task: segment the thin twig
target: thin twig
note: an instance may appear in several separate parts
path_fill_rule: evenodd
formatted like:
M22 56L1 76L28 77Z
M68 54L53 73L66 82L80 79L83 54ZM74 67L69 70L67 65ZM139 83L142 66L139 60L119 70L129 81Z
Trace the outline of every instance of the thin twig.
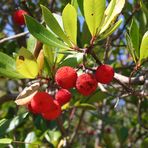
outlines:
M76 128L71 137L69 144L71 145L75 139L79 130L80 127L85 113L85 109L83 109L79 118L79 121Z
M103 61L104 61L105 64L106 62L107 61L109 56L108 56L110 48L110 42L111 44L110 39L110 37L108 37L106 41L105 49Z
M66 131L64 127L63 128L63 124L60 117L59 118L58 117L56 121L59 128L63 137L67 136L66 135Z
M24 36L28 34L30 32L28 31L21 33L8 37L4 38L0 40L0 44L5 42L11 40Z
M145 126L142 121L141 116L142 112L141 114L141 106L142 100L143 99L139 98L138 103L138 108L137 106L138 110L137 109L138 117L138 121L141 126L142 127L146 130L148 130L148 127Z

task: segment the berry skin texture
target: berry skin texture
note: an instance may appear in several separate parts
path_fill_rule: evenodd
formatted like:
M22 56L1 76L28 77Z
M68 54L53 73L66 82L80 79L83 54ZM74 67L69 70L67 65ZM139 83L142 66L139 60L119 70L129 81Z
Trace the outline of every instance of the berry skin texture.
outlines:
M55 109L55 104L54 104L52 96L45 92L37 92L34 96L31 101L31 110L32 108L33 112L40 113L49 111L53 109L54 107Z
M72 96L70 92L66 89L61 89L56 93L55 98L57 101L61 106L69 102Z
M92 74L84 74L80 75L77 79L76 83L76 87L79 93L80 93L85 96L88 96L96 90L97 86L97 82L95 78Z
M39 114L35 111L34 111L31 105L31 103L28 103L26 107L27 107L30 112L34 114Z
M113 80L114 74L114 70L111 66L104 64L100 66L99 65L96 71L95 76L97 81L103 84L108 84Z
M55 76L55 80L57 84L61 87L65 89L69 89L75 86L77 77L77 73L76 73L75 69L71 68L73 67L68 66L64 66L60 68L59 68L56 73Z
M25 21L24 16L25 14L29 14L27 12L21 9L20 10L16 10L13 14L13 19L16 24L20 26L23 25L25 25Z
M42 115L43 118L47 120L54 120L60 116L62 111L61 110L61 106L55 99L54 101L54 108L51 110L47 112L43 112Z

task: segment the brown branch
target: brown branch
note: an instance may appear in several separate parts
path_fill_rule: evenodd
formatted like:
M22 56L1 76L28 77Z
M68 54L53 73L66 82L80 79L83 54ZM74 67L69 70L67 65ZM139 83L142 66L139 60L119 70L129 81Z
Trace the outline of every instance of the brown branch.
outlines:
M9 94L9 93L1 97L0 98L0 105L6 102L10 101L14 101L16 98L18 94Z

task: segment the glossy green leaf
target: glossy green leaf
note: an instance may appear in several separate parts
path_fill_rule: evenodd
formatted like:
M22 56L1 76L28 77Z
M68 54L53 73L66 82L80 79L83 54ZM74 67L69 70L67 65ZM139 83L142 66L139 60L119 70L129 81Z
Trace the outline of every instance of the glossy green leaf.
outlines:
M31 17L26 15L25 17L26 21L26 22L28 29L33 36L43 43L48 45L51 46L62 48L67 49L68 49L70 48L66 46L63 42L58 39L47 29L42 25L38 23L35 19Z
M77 14L76 10L72 5L68 4L67 4L62 13L63 25L64 23L64 29L68 37L75 46L77 43Z
M138 23L135 18L132 20L132 22L130 28L130 36L133 44L133 48L135 49L137 57L140 57L139 48L139 27Z
M6 119L0 126L0 136L3 136L4 134L9 132L13 130L19 125L23 122L24 122L28 115L28 113L23 113L25 114L21 114L17 116L16 116L12 119Z
M127 48L135 63L137 63L135 52L135 48L134 50L133 45L130 37L127 33L126 35L127 47Z
M118 21L111 27L107 30L106 29L106 33L105 31L101 36L100 34L100 39L104 39L111 35L121 24L122 23L122 19L121 19Z
M148 30L144 35L142 39L141 45L140 48L140 62L142 62L144 60L148 59Z
M82 61L83 59L83 53L76 53L72 55L68 55L62 62L61 60L60 67L65 66L77 67Z
M92 36L95 36L97 32L97 30L101 23L103 19L105 8L106 0L84 0L84 13L86 22L90 31Z
M13 140L9 138L4 138L0 139L0 144L11 144Z
M119 15L123 8L125 4L125 0L116 0L116 2L115 6L112 4L113 5L109 7L113 7L115 8L111 11L110 12L111 13L112 12L111 16L109 13L108 15L110 15L106 20L105 18L106 21L102 26L100 33L100 34L104 32L105 30L109 28L109 27L112 23L112 22L116 20L117 16ZM108 12L110 11L106 11Z
M16 68L18 72L26 78L28 78L32 79L36 77L39 71L37 62L36 61L32 53L28 50L24 48L21 48L18 54L16 61Z
M2 76L10 78L15 78L19 79L20 78L24 78L24 76L20 74L16 71L16 67L15 60L11 57L1 52L0 53L0 76Z
M65 34L57 21L49 9L48 9L44 6L41 5L43 17L44 17L45 22L50 29L58 36L65 42L70 45L71 45L69 40L67 36Z

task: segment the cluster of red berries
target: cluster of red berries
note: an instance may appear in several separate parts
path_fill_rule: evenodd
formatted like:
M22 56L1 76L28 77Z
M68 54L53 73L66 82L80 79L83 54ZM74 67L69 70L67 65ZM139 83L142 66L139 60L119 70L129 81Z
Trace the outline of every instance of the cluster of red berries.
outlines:
M30 111L35 114L41 114L43 117L44 118L48 120L53 120L57 118L61 113L61 107L59 103L55 100L54 100L52 96L45 92L37 92L33 97L31 100L31 101L28 105L28 107L29 111Z
M105 84L107 84L111 82L114 76L114 71L112 67L108 65L102 65L97 68L95 75L88 73L80 74L82 75L78 76L76 70L73 68L68 66L64 66L58 69L55 75L55 80L57 84L61 87L55 95L55 99L49 94L45 92L37 92L34 96L31 101L28 105L28 109L35 114L41 114L43 117L44 118L48 120L53 120L60 116L61 112L61 106L69 102L72 96L70 91L68 90L74 87L78 90L79 93L85 96L88 96L96 90L98 81L99 82Z
M14 22L15 23L20 26L23 25L25 25L25 21L24 16L25 14L29 14L24 10L21 9L17 10L14 12L12 17Z
M112 67L108 65L102 64L104 65L99 66L96 71L94 75L90 73L85 73L78 76L77 75L76 71L72 67L66 66L62 67L56 72L55 79L56 83L61 87L65 89L70 89L74 87L76 87L76 88L80 94L85 95L83 96L88 96L96 90L98 82L100 83L107 84L111 82L114 76L114 71Z

